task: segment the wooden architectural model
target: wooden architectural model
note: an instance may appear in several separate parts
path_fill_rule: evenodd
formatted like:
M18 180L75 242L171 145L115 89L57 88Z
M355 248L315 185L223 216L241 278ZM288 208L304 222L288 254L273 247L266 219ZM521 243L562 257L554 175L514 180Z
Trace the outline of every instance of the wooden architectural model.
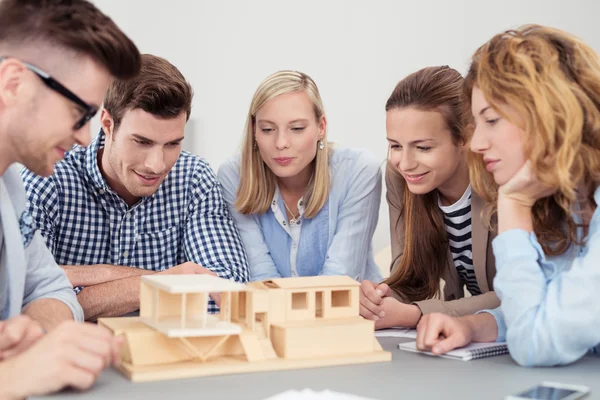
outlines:
M289 278L241 284L209 275L142 276L140 299L140 317L99 319L99 323L112 330L115 335L124 335L125 341L121 353L121 371L133 381L144 381L235 373L389 361L392 354L383 351L374 336L374 322L359 317L359 284L350 278L342 276L324 276ZM220 314L207 314L209 293L221 293Z

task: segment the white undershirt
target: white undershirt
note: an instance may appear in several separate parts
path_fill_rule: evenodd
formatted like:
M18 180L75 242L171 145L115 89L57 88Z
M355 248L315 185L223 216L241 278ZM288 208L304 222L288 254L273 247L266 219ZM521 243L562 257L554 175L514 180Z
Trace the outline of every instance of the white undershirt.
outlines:
M292 245L290 251L290 261L291 273L294 277L298 276L296 265L297 265L297 256L304 212L305 211L303 198L300 198L297 205L298 209L298 214L297 221L294 225L290 225L285 212L279 208L279 199L282 197L278 187L276 189L271 206L272 211L281 227L289 234L292 240Z

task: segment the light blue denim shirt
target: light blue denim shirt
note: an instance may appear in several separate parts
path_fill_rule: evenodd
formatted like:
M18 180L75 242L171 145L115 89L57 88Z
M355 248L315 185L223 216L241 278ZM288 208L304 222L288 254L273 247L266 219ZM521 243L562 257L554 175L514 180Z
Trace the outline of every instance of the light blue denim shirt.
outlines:
M506 341L511 355L517 363L526 366L549 366L570 363L580 358L590 350L597 353L600 342L600 301L597 296L600 291L600 209L596 209L590 222L588 234L583 246L573 244L565 253L558 256L545 256L535 234L517 229L507 231L497 236L492 244L496 260L497 274L494 281L494 288L501 301L501 306L495 310L487 311L495 317L498 327L498 341ZM600 187L594 193L595 204L600 204ZM579 237L583 236L580 229Z
M8 290L0 290L4 295L0 297L0 320L11 318L20 314L24 308L32 302L41 299L54 299L60 301L70 309L75 320L82 321L84 317L83 310L78 302L70 282L62 269L58 266L46 245L31 216L26 209L27 198L19 173L19 167L14 163L0 178L0 219L3 239L0 248L0 287Z
M336 148L332 152L330 160L331 187L328 201L315 217L301 220L299 239L296 243L286 221L283 201L277 190L273 200L274 204L266 213L259 215L242 215L233 207L239 182L240 157L235 157L225 162L219 170L218 176L223 188L223 196L229 207L240 232L247 253L251 280L261 280L281 277L327 275L347 275L357 280L366 279L378 282L382 280L380 271L374 260L372 245L372 237L377 224L381 194L381 172L379 162L365 150ZM291 257L296 254L295 271L292 267Z

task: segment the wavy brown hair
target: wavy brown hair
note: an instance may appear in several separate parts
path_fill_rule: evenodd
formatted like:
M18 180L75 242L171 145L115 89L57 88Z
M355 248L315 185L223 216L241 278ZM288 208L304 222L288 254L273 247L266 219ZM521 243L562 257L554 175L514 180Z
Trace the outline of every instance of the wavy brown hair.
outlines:
M593 192L600 181L600 58L591 48L577 38L563 31L537 25L528 25L515 30L510 30L497 35L475 52L464 86L465 97L470 98L474 85L479 88L490 105L503 117L516 124L500 107L506 105L514 109L522 120L519 126L524 130L523 149L526 158L531 161L533 171L540 181L557 189L554 195L537 200L532 209L534 231L546 255L556 255L564 253L572 243L577 243L577 225L572 216L573 204L589 202L594 208ZM498 187L492 176L485 168L481 154L472 154L469 159L472 186L488 204L488 215L496 213ZM487 219L491 228L496 229L496 224Z
M437 203L437 190L421 195L412 194L407 186L406 182L402 180L403 191L402 208L399 219L393 222L396 229L404 229L404 250L399 262L386 282L393 290L409 301L418 301L434 297L439 294L440 289L439 282L447 263L448 241L443 219ZM446 66L424 68L408 76L399 82L389 98L385 107L386 112L394 109L413 108L425 111L438 111L444 118L454 143L458 146L467 142L472 131L470 111L466 105L462 93L463 78L459 72ZM397 170L388 162L387 171L398 174ZM404 219L403 227L399 220Z

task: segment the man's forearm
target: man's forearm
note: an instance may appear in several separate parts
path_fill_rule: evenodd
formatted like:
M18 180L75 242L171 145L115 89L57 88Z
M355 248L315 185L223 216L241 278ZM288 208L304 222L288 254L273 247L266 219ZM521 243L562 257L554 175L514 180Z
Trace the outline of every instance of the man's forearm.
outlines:
M61 266L65 272L69 280L73 286L82 286L86 287L105 283L127 278L139 276L153 273L153 272L138 268L125 266L119 266L104 264L95 264L97 265L75 266Z
M50 331L60 323L67 320L73 320L73 314L70 308L66 304L61 301L56 299L43 298L31 302L24 308L23 313L41 324L46 331Z
M86 321L93 321L103 317L117 317L135 311L139 309L140 284L140 276L135 276L127 278L85 287L77 296L79 302L83 308Z

